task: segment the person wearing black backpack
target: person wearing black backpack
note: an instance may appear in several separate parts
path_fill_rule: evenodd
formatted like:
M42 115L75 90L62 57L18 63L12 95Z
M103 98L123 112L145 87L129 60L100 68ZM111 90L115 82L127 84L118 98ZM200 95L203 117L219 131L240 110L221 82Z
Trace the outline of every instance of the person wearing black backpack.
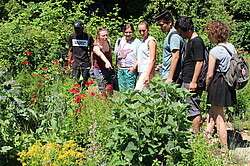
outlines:
M172 14L167 10L165 10L165 11L159 14L154 18L159 26L163 33L167 33L163 46L162 65L163 70L161 75L162 77L163 82L167 83L170 82L179 83L181 84L179 77L181 72L181 62L184 52L184 48L185 42L182 37L180 37L177 31L174 26L174 22Z
M198 133L202 124L202 119L199 104L200 104L200 100L204 87L200 87L198 83L198 79L202 71L203 64L205 59L205 47L204 43L202 39L194 30L194 25L192 19L189 17L184 16L184 17L179 18L176 23L175 26L180 36L184 38L184 39L188 39L188 42L186 46L185 55L183 62L182 71L182 78L183 80L182 87L187 89L194 94L190 97L185 100L190 103L190 107L191 106L188 112L189 114L189 119L194 122L193 123L192 130L194 133Z
M225 23L221 21L212 21L207 24L205 30L207 33L210 41L217 44L217 46L210 50L209 57L209 62L206 83L206 89L208 93L207 100L207 104L211 104L211 109L208 116L208 121L206 131L210 134L214 127L214 122L215 122L219 135L221 146L221 150L228 150L227 141L227 132L226 128L224 111L224 107L228 107L233 106L236 102L236 91L227 84L225 80L224 75L229 68L230 64L231 56L226 49L233 53L237 53L236 52L234 45L225 41L228 38L230 31L229 27Z

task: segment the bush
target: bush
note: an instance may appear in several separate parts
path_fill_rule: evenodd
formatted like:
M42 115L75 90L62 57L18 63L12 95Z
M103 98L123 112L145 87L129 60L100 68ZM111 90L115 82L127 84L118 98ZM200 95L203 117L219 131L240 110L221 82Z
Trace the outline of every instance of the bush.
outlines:
M115 157L117 161L113 161L113 164L122 165L152 165L156 158L163 163L179 164L185 161L185 157L191 152L190 147L186 142L190 133L188 130L191 126L189 121L187 119L187 114L186 110L189 104L185 103L185 99L188 95L188 91L185 89L175 87L178 85L168 84L162 85L160 81L153 82L152 80L151 91L146 90L139 93L136 91L131 91L127 93L123 93L118 97L110 99L119 106L112 109L112 115L109 119L112 124L109 128L112 132L112 135L109 140L107 147L109 150ZM166 96L162 96L163 91L166 91ZM168 156L168 160L164 157Z

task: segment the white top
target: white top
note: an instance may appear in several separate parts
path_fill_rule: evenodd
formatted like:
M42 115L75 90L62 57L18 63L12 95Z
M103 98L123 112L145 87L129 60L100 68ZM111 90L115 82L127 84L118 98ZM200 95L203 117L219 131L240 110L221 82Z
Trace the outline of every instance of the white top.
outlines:
M139 46L137 55L138 57L138 72L147 72L150 61L150 57L149 42L151 40L155 40L155 38L151 36L147 36L149 37L145 40L142 40L140 46Z
M140 44L140 40L136 38L134 40L130 41L126 41L124 37L117 39L115 47L115 51L114 52L117 56L117 65L122 68L128 68L132 67L136 63L137 57L137 51Z
M210 50L210 54L216 59L216 62L215 71L220 72L226 72L228 69L230 65L231 56L224 47L218 45ZM225 44L221 44L219 45L223 45L233 54L237 53L235 49L234 45L230 44L232 43L229 43Z

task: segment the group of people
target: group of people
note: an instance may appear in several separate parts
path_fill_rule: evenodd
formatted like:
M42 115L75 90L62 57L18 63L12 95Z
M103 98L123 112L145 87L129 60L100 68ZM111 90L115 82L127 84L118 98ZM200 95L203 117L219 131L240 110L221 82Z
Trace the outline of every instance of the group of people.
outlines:
M163 70L162 75L162 83L167 83L172 82L180 85L194 93L191 97L185 100L190 103L189 118L193 123L192 129L194 133L198 133L202 124L202 118L199 105L201 96L204 89L207 91L207 104L211 104L211 108L207 116L207 125L206 129L207 133L211 133L216 124L217 132L218 130L222 150L227 150L227 134L225 122L224 107L229 107L236 103L236 92L229 87L225 81L223 75L229 68L231 57L224 47L228 48L232 53L236 53L234 46L226 41L230 31L227 25L221 21L212 21L207 24L205 30L210 41L218 45L209 51L209 61L205 87L199 87L197 81L201 72L205 57L205 45L201 37L194 31L194 23L190 17L182 17L178 19L174 25L173 15L168 11L164 11L155 17L155 20L162 31L166 36L163 46L162 62L161 66ZM129 23L125 24L123 30L124 36L116 40L114 52L116 56L116 63L118 70L118 82L120 91L126 91L129 89L134 89L141 91L145 88L149 88L150 82L155 73L156 55L156 49L157 47L156 40L149 32L149 24L145 21L141 21L137 26L139 33L142 37L141 41L133 36L135 30L133 25ZM84 24L80 21L76 21L74 24L75 33L71 34L68 41L69 47L69 60L73 60L72 67L72 75L80 80L79 84L83 85L89 79L89 70L93 68L95 77L98 83L98 87L101 91L108 85L112 85L113 77L115 72L112 60L112 54L111 45L108 36L108 32L106 28L99 28L96 33L96 37L95 42L90 34L84 32ZM112 86L107 90L110 97L113 93Z

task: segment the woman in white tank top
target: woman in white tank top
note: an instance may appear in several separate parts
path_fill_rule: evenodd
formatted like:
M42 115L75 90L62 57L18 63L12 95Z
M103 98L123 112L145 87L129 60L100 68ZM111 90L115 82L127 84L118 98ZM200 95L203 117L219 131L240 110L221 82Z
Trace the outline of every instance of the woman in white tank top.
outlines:
M156 41L154 37L150 36L149 31L149 27L147 22L145 21L141 21L138 25L138 30L143 39L138 49L137 57L138 55L138 66L139 78L137 81L135 89L141 91L142 91L144 87L147 87L149 90L149 85L150 81L154 75L155 73L156 53Z

